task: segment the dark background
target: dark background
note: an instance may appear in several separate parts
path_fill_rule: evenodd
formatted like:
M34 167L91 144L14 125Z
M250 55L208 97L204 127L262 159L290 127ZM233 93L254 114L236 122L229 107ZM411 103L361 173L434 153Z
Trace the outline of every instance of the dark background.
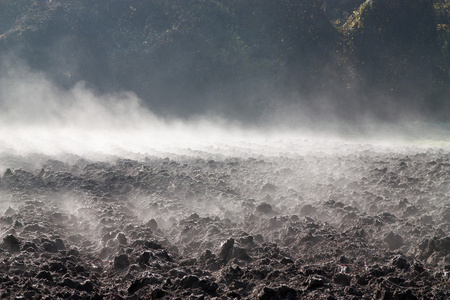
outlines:
M1 72L3 76L14 73L19 62L45 74L61 88L69 89L80 80L99 94L129 90L135 92L151 110L162 116L186 118L196 115L213 114L240 121L258 123L289 110L291 116L314 116L318 119L331 117L355 123L369 116L387 122L406 117L440 122L450 120L449 79L450 51L448 46L450 5L447 1L417 0L226 0L222 1L206 0L69 0L36 1L0 0L0 34Z

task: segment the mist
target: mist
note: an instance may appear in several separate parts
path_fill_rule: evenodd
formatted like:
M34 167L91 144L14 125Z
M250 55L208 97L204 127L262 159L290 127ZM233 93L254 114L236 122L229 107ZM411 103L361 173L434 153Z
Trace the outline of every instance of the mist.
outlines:
M395 123L385 124L369 117L365 121L357 123L346 123L331 114L317 118L307 116L297 105L279 107L277 112L266 116L265 122L243 123L234 118L212 113L182 118L174 116L160 116L152 112L134 92L100 93L88 88L84 82L79 82L69 89L62 88L53 82L42 72L33 71L24 64L18 64L10 74L4 74L0 80L0 139L3 152L19 154L43 153L49 155L60 155L66 153L81 155L122 155L140 154L162 155L169 153L186 153L207 150L211 152L237 154L248 156L259 153L305 153L325 149L334 143L371 144L383 146L418 145L426 146L427 142L445 146L449 139L445 137L446 128L438 124L429 124L416 120L405 119Z
M215 116L202 115L188 119L161 117L149 110L133 92L99 94L90 89L82 82L77 83L70 89L62 89L49 80L45 74L31 71L28 67L21 66L15 69L14 74L3 76L0 80L0 111L2 151L23 154L37 153L50 154L72 153L77 154L102 153L107 155L144 152L155 153L159 151L173 151L191 148L195 150L209 146L231 145L239 142L243 144L263 138L262 132L255 129L244 129L238 123Z

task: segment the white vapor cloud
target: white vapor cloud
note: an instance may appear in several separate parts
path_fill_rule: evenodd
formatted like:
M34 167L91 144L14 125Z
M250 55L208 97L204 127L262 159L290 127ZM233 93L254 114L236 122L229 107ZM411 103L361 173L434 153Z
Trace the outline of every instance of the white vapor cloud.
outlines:
M64 90L56 86L41 73L36 73L22 67L10 74L0 78L0 147L16 153L30 153L59 154L63 153L84 154L96 152L107 154L121 154L125 152L140 152L167 151L183 148L196 148L227 142L231 139L245 140L250 136L255 136L253 132L240 130L237 125L217 118L203 117L185 121L158 117L142 104L141 100L132 92L98 95L88 88L81 82L69 90Z
M8 152L18 154L40 153L50 155L70 154L87 155L96 153L123 156L127 153L157 154L174 153L188 154L198 150L210 153L251 156L255 154L276 155L289 153L304 154L321 151L342 151L342 144L371 143L390 145L406 141L389 128L380 129L370 123L365 125L372 133L378 131L375 139L362 139L345 140L336 138L336 131L332 134L320 133L313 130L308 131L297 128L269 125L263 128L246 128L230 121L210 116L204 116L188 120L162 118L151 112L134 93L128 92L99 95L89 89L81 82L69 90L61 89L47 79L44 74L30 71L27 67L19 67L10 74L0 76L0 152ZM419 132L413 127L409 124L408 131ZM440 144L448 146L449 142L441 139ZM351 133L355 128L350 128Z

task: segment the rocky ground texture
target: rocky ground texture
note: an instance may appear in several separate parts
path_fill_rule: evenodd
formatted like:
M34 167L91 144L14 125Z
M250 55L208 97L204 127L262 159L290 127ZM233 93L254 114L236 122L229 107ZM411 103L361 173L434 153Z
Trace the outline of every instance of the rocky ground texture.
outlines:
M3 154L0 158L3 167L0 179L0 298L7 299L403 299L450 299L450 156L447 151L435 149L396 149L354 146L351 150L302 154L288 153L247 156L192 151L190 155L144 156L129 158L111 156L101 160L94 160L72 155L57 157L34 154L24 156Z

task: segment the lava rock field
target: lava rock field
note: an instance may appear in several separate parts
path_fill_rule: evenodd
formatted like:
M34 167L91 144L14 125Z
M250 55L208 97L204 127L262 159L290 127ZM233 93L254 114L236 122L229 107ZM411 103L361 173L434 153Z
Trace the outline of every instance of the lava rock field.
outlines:
M399 299L450 299L450 154L446 150L418 148L397 149L347 145L346 150L246 155L201 151L163 156L141 155L134 157L111 156L95 160L75 155L55 156L37 154L21 155L1 154L2 173L0 180L0 298L5 299Z

